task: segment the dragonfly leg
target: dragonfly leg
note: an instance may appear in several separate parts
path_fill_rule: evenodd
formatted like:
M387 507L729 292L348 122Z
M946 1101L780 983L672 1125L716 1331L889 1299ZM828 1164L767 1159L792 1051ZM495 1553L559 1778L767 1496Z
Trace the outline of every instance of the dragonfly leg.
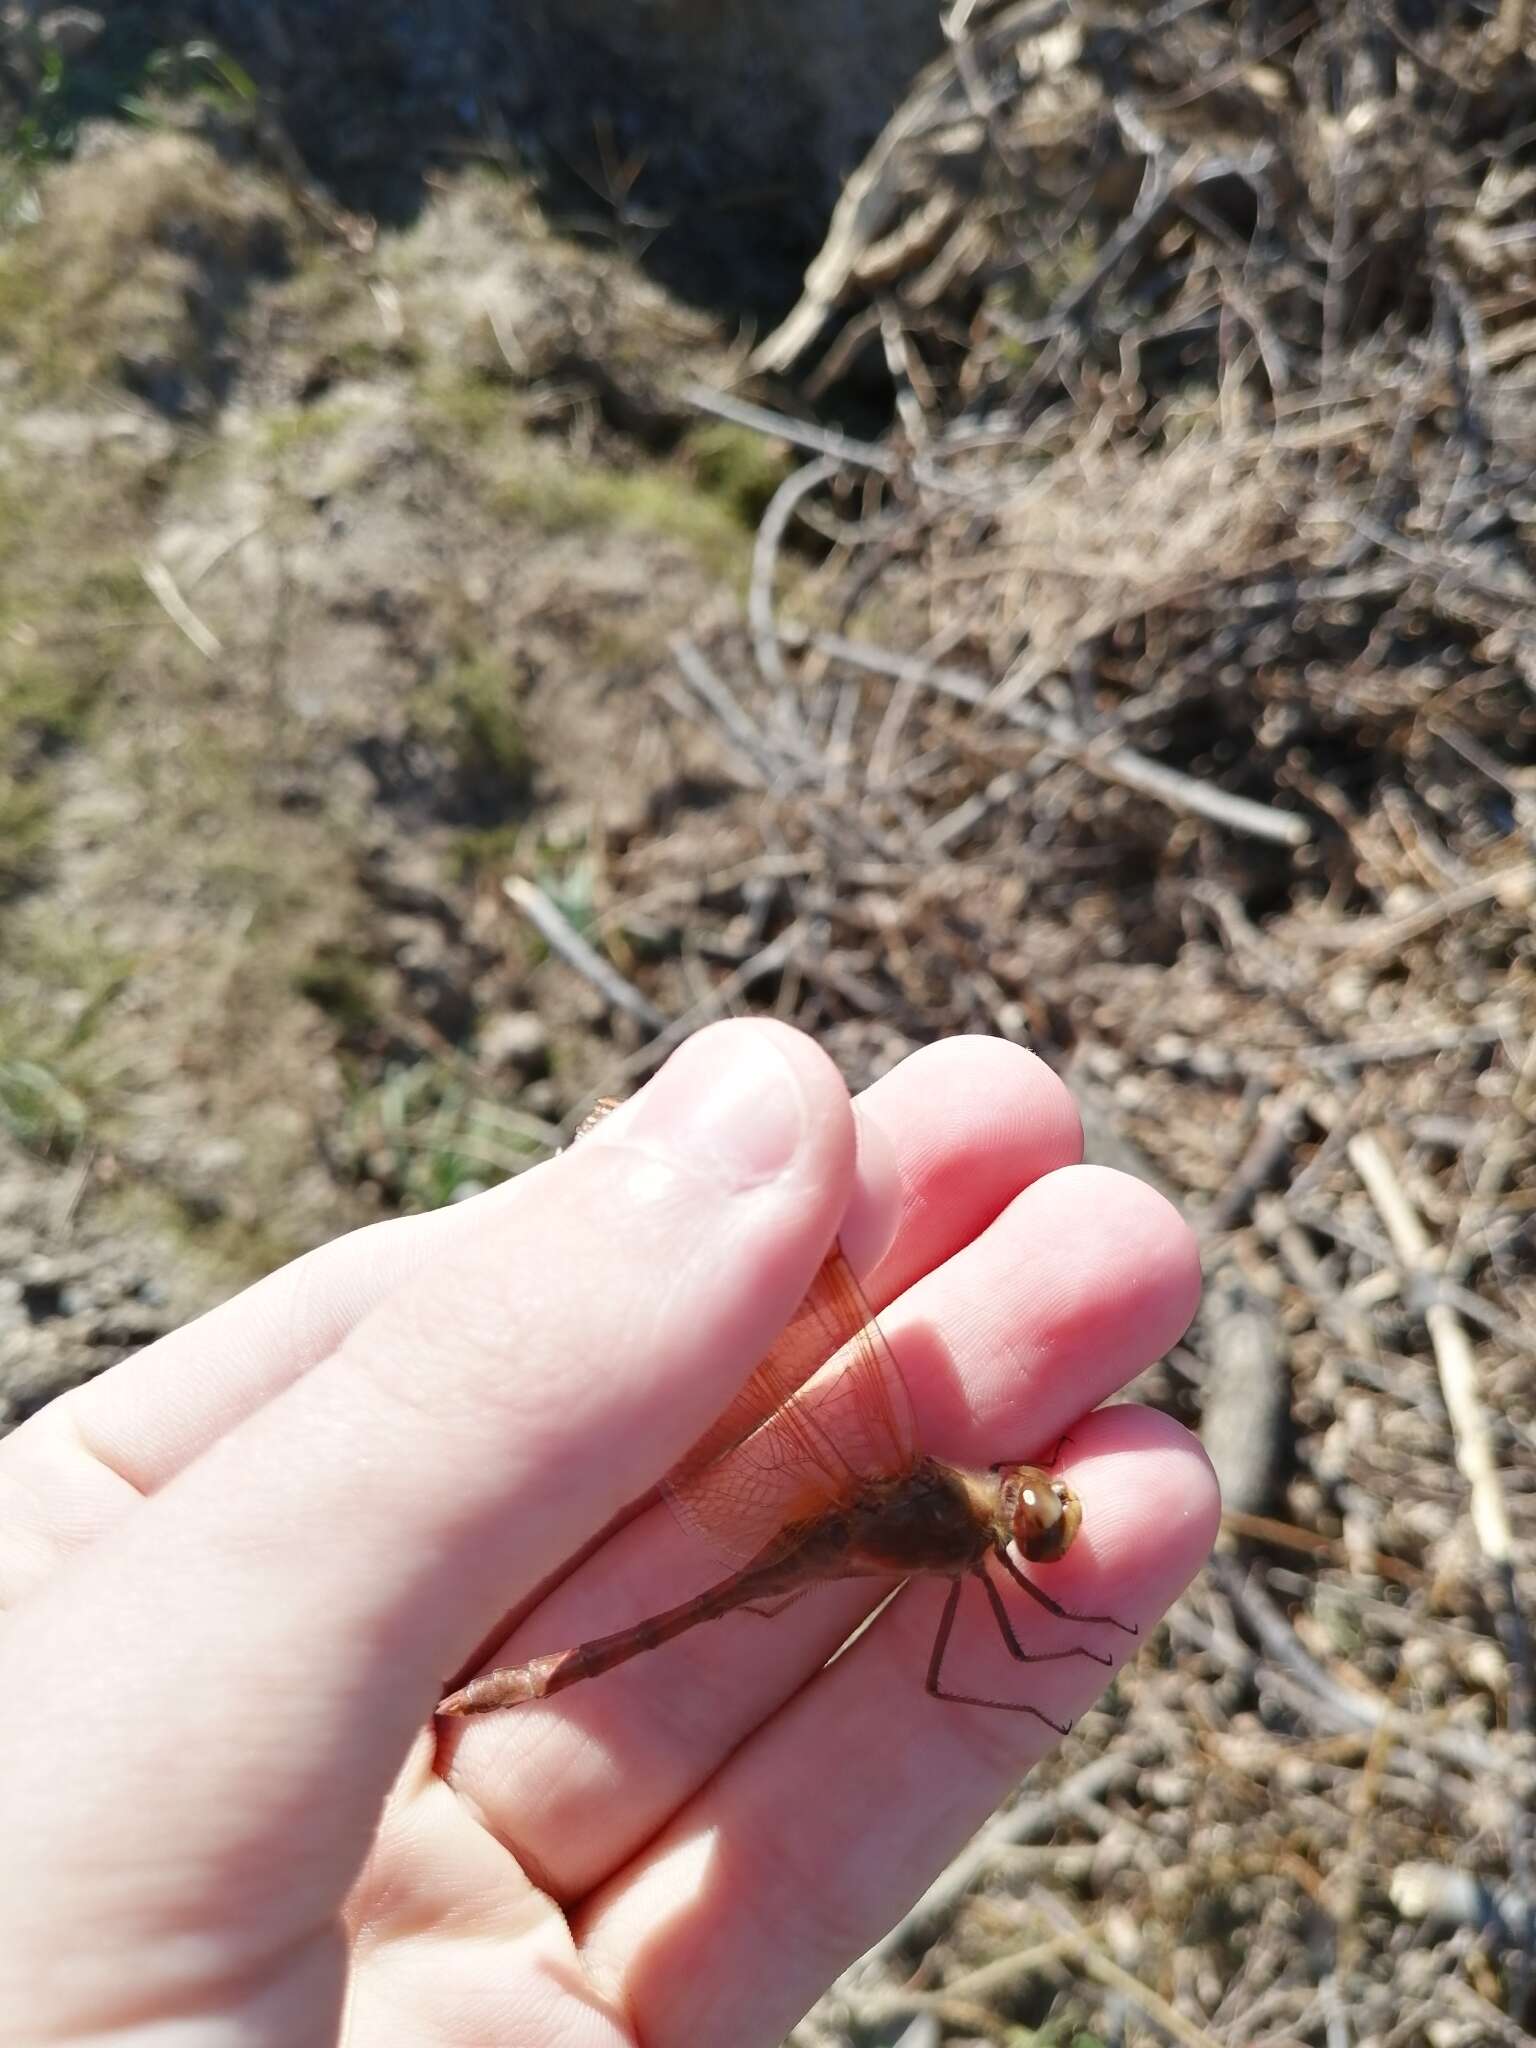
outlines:
M1030 1714L1058 1734L1065 1736L1069 1731L1067 1724L1058 1724L1041 1710L1027 1702L1003 1701L945 1691L940 1684L942 1664L952 1631L963 1581L958 1577L952 1580L935 1637L924 1687L933 1698L959 1703Z
M1005 1550L999 1547L995 1554L1016 1584L1040 1605L1057 1618L1083 1625L1112 1625L1133 1636L1139 1636L1139 1627L1107 1614L1089 1615L1068 1610L1057 1602L1019 1569Z
M1005 1643L1015 1660L1024 1663L1061 1660L1068 1657L1080 1655L1098 1664L1109 1666L1113 1659L1081 1645L1049 1652L1028 1653L1020 1645L999 1592L983 1567L976 1573L986 1593Z

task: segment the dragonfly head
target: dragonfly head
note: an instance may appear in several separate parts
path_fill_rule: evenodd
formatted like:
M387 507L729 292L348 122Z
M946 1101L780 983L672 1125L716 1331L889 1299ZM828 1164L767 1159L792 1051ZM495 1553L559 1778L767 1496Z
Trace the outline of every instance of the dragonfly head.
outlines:
M1066 1482L1040 1467L1023 1465L1005 1469L1002 1476L1001 1505L1006 1532L1027 1561L1040 1563L1056 1561L1069 1549L1083 1518L1079 1501Z

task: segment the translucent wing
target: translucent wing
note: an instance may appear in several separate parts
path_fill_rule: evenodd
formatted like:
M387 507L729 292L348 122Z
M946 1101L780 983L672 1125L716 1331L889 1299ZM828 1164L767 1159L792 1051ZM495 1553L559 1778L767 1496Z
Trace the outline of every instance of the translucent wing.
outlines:
M805 1297L765 1358L723 1412L667 1477L665 1492L678 1518L729 1563L746 1563L789 1523L807 1519L849 1498L863 1479L900 1476L916 1461L917 1449L909 1401L895 1360L841 1248L833 1246ZM610 1097L597 1101L575 1134L580 1140L618 1105Z
M834 1245L805 1297L763 1361L718 1418L668 1476L666 1492L679 1519L729 1562L742 1563L758 1553L787 1523L807 1519L848 1499L865 1479L900 1476L918 1456L910 1406L895 1360L847 1261Z

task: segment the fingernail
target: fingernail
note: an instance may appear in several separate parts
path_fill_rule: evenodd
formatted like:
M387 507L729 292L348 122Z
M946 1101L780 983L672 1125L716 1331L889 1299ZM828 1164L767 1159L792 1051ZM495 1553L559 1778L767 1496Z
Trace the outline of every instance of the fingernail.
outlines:
M805 1103L793 1069L767 1031L737 1026L711 1027L685 1042L626 1111L619 1136L664 1142L669 1149L724 1172L735 1185L747 1186L776 1177L789 1164L800 1147L805 1123Z

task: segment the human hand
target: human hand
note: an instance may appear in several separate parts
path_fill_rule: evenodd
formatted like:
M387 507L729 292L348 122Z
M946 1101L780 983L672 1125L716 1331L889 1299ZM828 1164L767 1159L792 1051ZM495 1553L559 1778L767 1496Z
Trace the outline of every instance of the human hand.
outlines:
M834 1070L806 1038L766 1023L700 1033L675 1056L617 1127L478 1200L427 1217L378 1224L298 1262L43 1411L0 1446L0 2007L8 2041L351 2048L774 2042L850 1958L881 1933L1050 1741L1032 1716L943 1704L922 1690L942 1586L916 1582L832 1666L825 1661L887 1589L855 1581L818 1592L772 1622L733 1616L558 1698L443 1729L432 1708L513 1601L526 1610L485 1662L507 1664L654 1612L699 1584L697 1551L660 1505L611 1531L598 1553L555 1577L611 1518L644 1494L742 1382L808 1284L860 1178L867 1236L882 1174L856 1173L854 1119ZM1143 1631L1207 1554L1218 1514L1214 1479L1193 1440L1160 1415L1128 1406L1081 1418L1183 1332L1199 1285L1189 1231L1155 1193L1120 1174L1077 1166L1078 1129L1065 1089L1038 1060L993 1040L952 1040L914 1055L860 1099L860 1155L885 1167L899 1213L888 1249L864 1275L912 1396L920 1441L935 1454L985 1466L1073 1432L1063 1464L1084 1505L1084 1529L1049 1588L1078 1610L1110 1611ZM981 1602L962 1604L955 1665L1068 1720L1106 1681L1076 1657L1022 1670L1005 1662ZM1014 1621L1034 1645L1073 1639L1010 1589ZM1095 1647L1126 1654L1129 1637L1095 1631Z

